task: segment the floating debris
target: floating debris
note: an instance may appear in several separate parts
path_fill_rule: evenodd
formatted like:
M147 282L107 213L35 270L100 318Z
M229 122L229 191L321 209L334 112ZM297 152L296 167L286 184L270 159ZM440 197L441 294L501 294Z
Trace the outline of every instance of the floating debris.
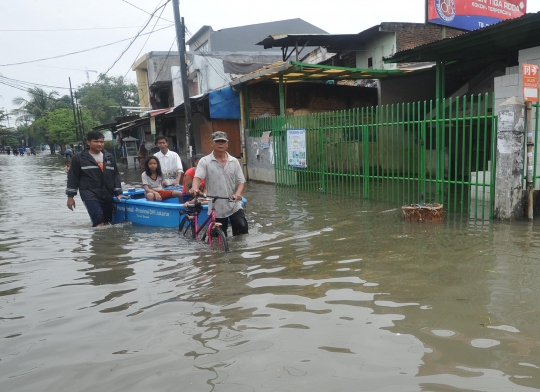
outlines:
M440 222L444 220L443 205L438 203L434 203L432 204L414 204L406 205L402 206L403 216L406 221L415 222Z

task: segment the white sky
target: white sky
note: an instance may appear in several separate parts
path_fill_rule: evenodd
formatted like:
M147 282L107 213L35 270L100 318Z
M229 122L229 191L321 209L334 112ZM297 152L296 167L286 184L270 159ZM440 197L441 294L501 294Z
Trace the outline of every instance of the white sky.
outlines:
M68 80L70 76L74 89L86 81L85 69L105 72L117 59L130 42L126 41L102 48L60 58L26 64L7 66L2 65L29 61L79 51L133 37L146 22L150 16L122 0L0 0L0 76L28 82L60 87L69 87ZM232 27L295 18L300 18L332 34L344 33L349 34L357 33L382 22L425 22L425 0L319 0L303 1L281 0L266 1L256 0L180 0L180 12L190 33L194 34L204 25L209 25L215 30ZM133 82L135 77L130 68L132 63L143 54L150 51L168 51L175 36L175 29L171 27L150 35L148 42L144 45L147 36L139 37L110 71L109 75L127 75ZM28 96L25 92L0 83L0 108L13 109L12 99L17 96ZM125 0L151 13L166 0ZM528 12L540 12L540 0L528 0ZM174 21L171 1L165 8L162 18ZM160 20L156 29L167 26L170 22ZM155 22L155 17L144 31L150 32ZM96 81L96 73L90 72L90 82ZM67 89L55 88L62 95L68 93ZM255 43L266 37L253 37ZM55 29L62 31L35 31Z

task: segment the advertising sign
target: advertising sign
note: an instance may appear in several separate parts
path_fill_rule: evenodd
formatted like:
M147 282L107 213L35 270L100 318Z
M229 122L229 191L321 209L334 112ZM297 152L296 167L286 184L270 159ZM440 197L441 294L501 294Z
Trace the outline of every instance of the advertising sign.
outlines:
M287 151L288 165L292 167L299 168L307 168L306 153L306 144L305 129L288 129L287 132Z
M534 102L538 102L538 90L539 68L537 65L529 64L522 64L522 75L523 91L524 101Z
M427 22L465 30L474 30L494 24L504 20L523 16L526 12L526 6L527 0L427 0Z

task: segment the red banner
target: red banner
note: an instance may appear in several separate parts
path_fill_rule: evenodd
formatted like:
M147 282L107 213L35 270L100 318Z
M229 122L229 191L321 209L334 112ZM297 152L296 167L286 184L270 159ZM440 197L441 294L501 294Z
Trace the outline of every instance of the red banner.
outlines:
M468 30L472 30L484 27L508 19L516 18L522 16L526 13L526 4L527 0L428 0L427 4L428 8L428 22Z

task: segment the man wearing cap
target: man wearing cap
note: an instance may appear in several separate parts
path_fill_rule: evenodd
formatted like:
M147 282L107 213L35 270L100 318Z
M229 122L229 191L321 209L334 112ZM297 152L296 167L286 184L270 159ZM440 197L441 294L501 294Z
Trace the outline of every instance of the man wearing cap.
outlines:
M190 194L195 195L199 192L201 181L205 178L208 194L213 196L228 197L233 201L218 199L215 204L217 222L221 223L224 232L227 233L228 223L229 218L231 222L233 236L244 234L248 234L248 224L241 203L245 180L241 167L237 159L227 153L228 141L228 135L224 132L218 131L213 133L211 137L213 150L212 153L200 159L196 169Z
M179 186L183 171L183 166L180 158L177 153L168 149L169 144L166 136L160 135L155 138L155 144L160 150L153 155L158 158L164 178L164 183L168 186Z

